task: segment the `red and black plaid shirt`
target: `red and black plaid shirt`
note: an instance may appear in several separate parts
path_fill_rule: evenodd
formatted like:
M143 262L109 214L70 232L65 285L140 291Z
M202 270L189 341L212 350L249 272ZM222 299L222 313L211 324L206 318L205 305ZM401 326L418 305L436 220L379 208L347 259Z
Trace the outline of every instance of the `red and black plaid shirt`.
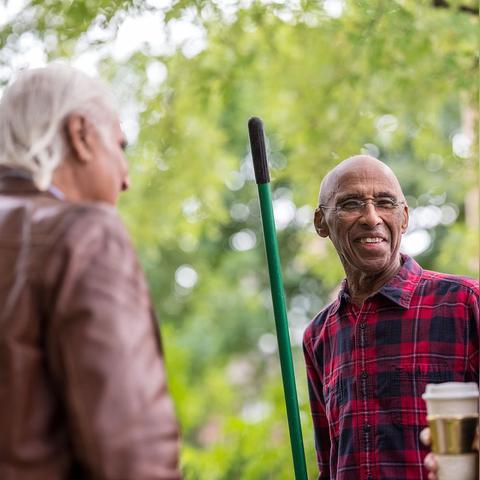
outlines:
M355 480L380 480L427 479L427 472L423 466L423 460L428 450L420 443L419 433L426 425L426 407L421 397L427 383L437 383L449 381L479 381L479 283L471 279L424 270L411 258L402 255L403 264L398 274L374 295L366 300L361 308L350 301L345 280L337 300L320 312L305 330L304 344L310 399L320 475L318 479Z

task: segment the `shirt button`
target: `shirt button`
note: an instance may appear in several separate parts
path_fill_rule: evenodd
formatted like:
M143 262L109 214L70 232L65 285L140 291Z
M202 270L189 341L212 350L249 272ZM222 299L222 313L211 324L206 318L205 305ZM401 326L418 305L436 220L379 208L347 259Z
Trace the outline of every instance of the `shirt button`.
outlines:
M362 330L366 328L366 322L361 322L360 325L360 327Z
M365 424L367 425L364 425L363 429L365 433L369 433L370 429L371 428L369 424Z
M373 480L373 476L372 475L368 475L367 480Z
M362 371L361 373L361 377L362 379L366 379L368 377L368 373L366 371Z

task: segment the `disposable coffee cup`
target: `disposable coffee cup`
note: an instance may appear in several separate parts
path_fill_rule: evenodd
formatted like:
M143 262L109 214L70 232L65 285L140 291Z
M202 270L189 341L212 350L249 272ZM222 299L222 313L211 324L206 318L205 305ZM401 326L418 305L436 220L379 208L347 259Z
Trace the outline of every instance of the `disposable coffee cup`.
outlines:
M473 443L478 425L479 411L479 390L476 383L448 382L439 384L428 384L422 398L426 401L427 409L427 421L431 431L432 443L432 450L435 454L438 466L437 476L439 480L479 480L479 474L478 451L474 450Z

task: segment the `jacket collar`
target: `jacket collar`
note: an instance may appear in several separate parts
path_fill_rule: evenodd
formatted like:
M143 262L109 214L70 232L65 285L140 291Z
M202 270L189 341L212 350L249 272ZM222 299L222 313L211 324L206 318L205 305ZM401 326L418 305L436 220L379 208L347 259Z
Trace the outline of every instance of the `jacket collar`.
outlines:
M46 193L59 199L65 199L64 194L58 188L53 185L50 186L46 192L43 192L37 188L33 181L31 174L24 170L12 168L0 165L0 194L39 194Z
M372 296L379 294L390 300L403 308L408 309L410 305L412 297L419 282L422 276L423 270L415 260L407 255L401 253L402 266L396 275L376 292ZM348 284L345 278L341 285L340 291L336 300L333 306L333 314L337 311L342 302L350 301L350 295L348 289Z
M0 166L0 193L12 194L19 193L40 193L39 189L34 184L31 176L27 171L4 166Z

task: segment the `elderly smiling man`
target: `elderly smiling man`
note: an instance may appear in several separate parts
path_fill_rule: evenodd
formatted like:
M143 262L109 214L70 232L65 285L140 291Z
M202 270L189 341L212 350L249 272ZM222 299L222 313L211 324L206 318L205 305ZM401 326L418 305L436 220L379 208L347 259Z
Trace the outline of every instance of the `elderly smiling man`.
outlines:
M171 400L167 392L160 340L145 281L126 232L114 208L120 192L128 187L127 164L124 155L125 141L116 112L106 88L98 82L71 68L51 66L24 72L4 93L0 105L0 479L5 480L64 480L68 479L129 480L178 480L178 431Z
M337 299L321 311L305 330L304 347L319 469L321 479L352 480L376 480L427 479L429 475L423 464L429 449L420 443L419 434L426 425L426 408L421 396L427 384L448 381L479 381L479 283L471 279L424 270L411 258L400 253L401 238L408 226L408 207L398 181L391 169L377 159L367 156L354 156L340 163L322 181L319 204L315 214L315 229L320 236L330 238L344 267L346 276Z

